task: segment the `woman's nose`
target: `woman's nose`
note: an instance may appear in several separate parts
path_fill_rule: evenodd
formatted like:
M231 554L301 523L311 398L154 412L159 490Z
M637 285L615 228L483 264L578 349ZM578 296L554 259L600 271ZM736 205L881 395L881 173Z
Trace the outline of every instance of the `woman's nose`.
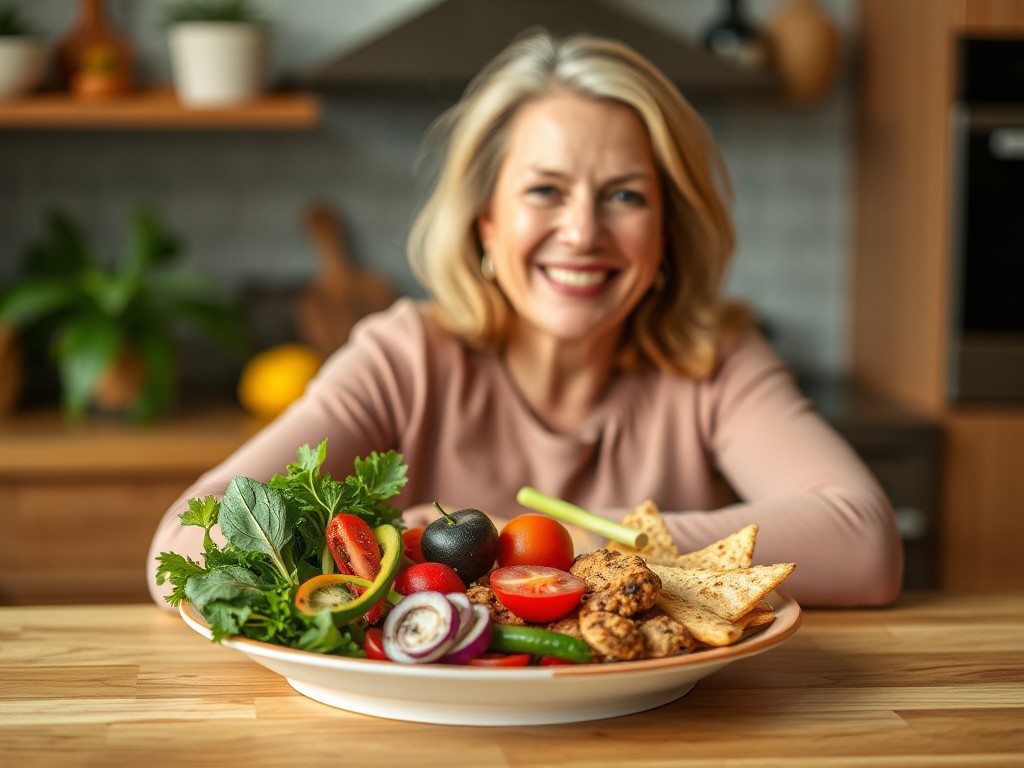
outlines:
M575 199L565 205L560 228L560 236L562 243L575 252L587 252L595 245L600 233L600 223L598 213L595 205L592 201L583 199Z

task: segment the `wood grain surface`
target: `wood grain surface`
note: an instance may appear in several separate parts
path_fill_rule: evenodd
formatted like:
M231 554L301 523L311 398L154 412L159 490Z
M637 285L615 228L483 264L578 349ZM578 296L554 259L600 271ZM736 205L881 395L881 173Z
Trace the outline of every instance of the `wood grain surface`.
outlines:
M174 615L151 605L0 608L0 764L14 766L196 765L429 767L556 766L592 768L634 766L1024 766L1024 590L1008 592L906 595L894 608L882 610L807 610L800 630L778 648L734 664L704 680L686 696L669 705L632 716L579 724L506 728L449 727L398 722L347 713L299 696L284 680L233 651L206 642Z

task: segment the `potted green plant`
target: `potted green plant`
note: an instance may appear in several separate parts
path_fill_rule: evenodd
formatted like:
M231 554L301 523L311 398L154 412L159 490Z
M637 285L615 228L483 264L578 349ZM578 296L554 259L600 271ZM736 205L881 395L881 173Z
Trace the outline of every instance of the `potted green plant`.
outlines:
M31 91L38 86L45 71L47 60L47 47L37 35L32 27L13 5L0 6L0 101L10 100L21 96Z
M147 421L159 416L175 394L180 331L188 325L218 342L247 350L240 314L208 278L173 266L182 249L148 209L140 209L132 216L130 244L117 264L105 268L95 256L78 224L64 213L54 212L49 218L43 239L27 251L22 278L0 296L0 323L10 323L46 341L56 361L63 407L67 415L78 420L91 408L128 414L136 421Z
M179 101L185 106L203 108L231 106L257 98L264 90L269 28L248 0L180 0L170 6L165 16L172 73Z

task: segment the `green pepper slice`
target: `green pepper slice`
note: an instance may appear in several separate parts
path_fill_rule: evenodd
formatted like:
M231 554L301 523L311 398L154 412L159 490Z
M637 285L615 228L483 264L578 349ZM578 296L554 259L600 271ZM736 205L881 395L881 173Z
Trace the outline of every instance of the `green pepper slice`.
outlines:
M335 625L339 626L355 621L381 600L389 597L392 585L399 569L404 548L401 534L394 525L384 524L372 530L374 537L383 550L380 571L372 582L354 576L342 574L325 574L313 577L302 583L297 590L294 600L297 610L313 617L323 610L330 610ZM355 598L346 587L347 583L367 587L364 592Z
M538 656L552 656L578 663L590 663L593 659L593 652L587 643L574 637L560 633L535 627L499 624L494 624L492 638L488 651L507 653L527 653Z

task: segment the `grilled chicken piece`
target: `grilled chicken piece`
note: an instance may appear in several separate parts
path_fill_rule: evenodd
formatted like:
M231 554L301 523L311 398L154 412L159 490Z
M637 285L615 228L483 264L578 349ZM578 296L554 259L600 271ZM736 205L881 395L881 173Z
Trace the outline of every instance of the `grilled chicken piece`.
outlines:
M604 611L580 611L579 626L583 638L594 651L602 656L605 661L622 661L643 658L645 648L644 641L636 622L631 619L612 612Z
M648 609L654 605L662 586L660 577L649 568L641 557L606 549L599 549L591 553L578 556L570 568L570 572L586 581L588 588L588 596L585 600L586 610L610 612L627 617Z
M578 607L564 617L544 626L545 629L574 637L578 639L584 639L580 627L580 612Z
M501 603L488 585L479 582L469 586L466 594L471 602L484 606L489 612L494 623L500 624L525 625L525 621L511 612Z
M685 648L688 652L697 649L697 642L683 625L655 607L635 619L644 645L645 658L663 658L677 655Z

